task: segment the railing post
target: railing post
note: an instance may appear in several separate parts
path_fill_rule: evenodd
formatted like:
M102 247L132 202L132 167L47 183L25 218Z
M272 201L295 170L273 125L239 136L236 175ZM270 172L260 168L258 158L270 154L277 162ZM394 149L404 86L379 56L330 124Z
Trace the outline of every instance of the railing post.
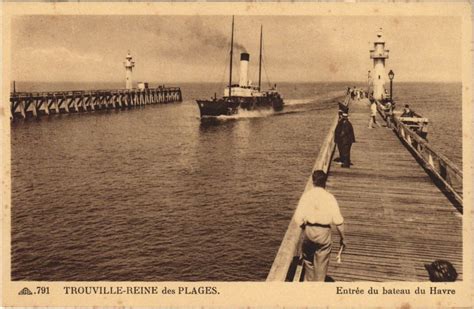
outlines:
M428 156L428 162L433 168L435 167L434 164L433 158L431 152L430 152Z

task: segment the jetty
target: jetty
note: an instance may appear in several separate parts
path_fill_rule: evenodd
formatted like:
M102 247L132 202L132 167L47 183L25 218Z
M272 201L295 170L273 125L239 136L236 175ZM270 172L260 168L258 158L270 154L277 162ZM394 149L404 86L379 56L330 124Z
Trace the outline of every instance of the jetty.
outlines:
M149 88L149 83L145 82L138 82L136 88L133 87L132 76L132 71L135 66L135 62L129 50L123 63L125 70L125 89L85 90L61 91L35 92L16 92L15 81L13 81L13 90L10 94L10 118L13 120L17 118L24 119L31 117L38 117L42 115L67 114L69 113L90 112L98 110L121 109L137 107L142 107L146 105L153 104L177 102L182 102L182 95L180 87L166 87L162 85L153 88Z
M155 88L140 88L128 89L106 90L89 90L67 91L41 92L11 92L10 97L11 119L19 118L38 117L42 115L88 112L99 110L116 109L121 109L145 106L151 104L178 102L183 101L180 87L168 87L160 86Z
M334 130L338 120L336 116L327 136L322 145L313 170L320 169L328 173L326 189L336 197L345 221L347 247L343 254L341 263L336 263L336 257L339 247L339 236L333 227L333 247L327 276L334 281L430 281L425 265L437 260L446 260L453 264L459 275L457 280L462 280L463 263L462 258L462 215L463 211L462 172L454 164L397 118L392 129L386 126L383 113L380 109L376 119L383 126L369 129L369 106L361 101L354 100L350 105L349 118L354 128L357 143L352 145L351 160L354 164L349 168L342 168L332 160L335 155ZM292 218L266 281L302 281L303 271L299 247L302 237L302 231ZM310 188L312 184L310 176L306 188Z

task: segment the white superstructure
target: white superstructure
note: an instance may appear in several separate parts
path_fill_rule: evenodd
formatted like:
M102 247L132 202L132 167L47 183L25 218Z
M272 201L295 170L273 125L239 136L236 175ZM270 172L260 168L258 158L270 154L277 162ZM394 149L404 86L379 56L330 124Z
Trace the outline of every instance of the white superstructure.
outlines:
M232 85L231 90L231 97L257 97L264 95L259 91L257 86L252 86L248 78L248 72L250 55L247 52L241 53L240 66L239 85ZM224 95L226 98L229 94L228 86L224 91Z
M374 43L374 49L370 51L370 58L373 59L372 85L373 89L373 95L374 99L379 100L383 99L385 88L386 73L385 72L385 61L389 56L389 50L385 48L385 41L383 37L382 29L381 27L377 34L377 38Z

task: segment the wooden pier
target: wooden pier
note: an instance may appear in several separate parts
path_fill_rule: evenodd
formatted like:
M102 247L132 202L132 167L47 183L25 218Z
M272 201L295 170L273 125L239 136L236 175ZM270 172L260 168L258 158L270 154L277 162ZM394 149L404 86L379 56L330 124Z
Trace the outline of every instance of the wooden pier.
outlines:
M328 171L327 190L335 195L345 220L347 247L342 256L342 263L336 263L336 255L339 248L339 236L333 228L333 247L328 274L334 281L429 281L429 277L424 265L439 259L451 262L459 274L458 280L462 280L462 172L451 162L413 132L406 125L395 119L395 129L387 128L381 114L377 120L383 126L372 129L368 129L369 113L369 105L360 101L354 101L350 108L349 118L353 125L357 142L352 146L351 159L354 164L350 169L343 168L332 162L335 148L334 141L334 129L337 123L336 118L323 144L313 170L318 169ZM298 248L302 237L301 230L292 219L266 281L301 281L303 277ZM313 186L310 178L306 187Z
M71 113L88 112L100 110L130 108L152 104L178 102L182 102L182 96L180 88L176 87L158 87L156 88L132 89L106 90L74 91L36 92L12 92L10 96L11 118L21 118L36 117L43 115Z

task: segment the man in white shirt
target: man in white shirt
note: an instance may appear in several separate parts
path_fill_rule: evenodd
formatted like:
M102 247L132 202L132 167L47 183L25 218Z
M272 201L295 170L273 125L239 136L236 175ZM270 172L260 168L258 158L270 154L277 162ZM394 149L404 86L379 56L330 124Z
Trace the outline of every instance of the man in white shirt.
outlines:
M300 199L294 218L296 222L304 231L304 238L302 246L304 267L305 271L305 281L325 281L328 267L332 244L331 231L331 224L335 225L340 237L340 245L345 247L344 228L344 220L342 216L337 202L334 196L324 189L327 176L322 170L317 170L312 173L313 187L309 190L305 191Z

